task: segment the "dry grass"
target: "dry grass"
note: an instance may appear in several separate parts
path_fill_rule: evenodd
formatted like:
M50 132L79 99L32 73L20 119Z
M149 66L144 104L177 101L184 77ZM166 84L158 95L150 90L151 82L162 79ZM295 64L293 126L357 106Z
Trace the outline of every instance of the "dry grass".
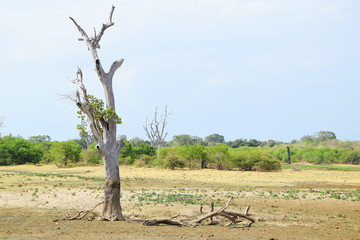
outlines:
M230 171L220 171L212 169L194 170L177 170L173 171L164 169L152 168L140 168L120 166L120 172L121 178L125 180L129 179L134 180L138 179L151 182L156 181L158 186L162 187L163 184L167 185L171 182L184 182L189 185L196 186L205 184L208 185L240 186L263 187L276 187L305 186L314 184L319 184L325 187L328 185L341 187L345 185L351 187L360 187L360 172L346 172L338 171L316 170L295 171L291 169L287 169L279 172L252 172ZM0 167L0 172L10 171L11 172L34 173L44 173L70 175L74 175L87 177L104 178L104 170L102 166L79 167L69 168L58 168L54 165L45 165L41 167L32 165Z
M64 168L60 169L51 165L39 166L27 165L23 166L0 167L0 238L23 239L41 238L50 239L58 238L97 239L171 239L177 238L198 239L240 239L267 239L271 238L288 239L357 239L360 235L359 217L360 189L360 172L353 171L349 172L320 170L306 170L296 171L289 169L278 172L250 172L206 170L169 170L150 168L120 167L122 183L122 203L125 215L130 221L123 223L112 223L80 221L52 223L53 219L63 217L67 214L72 214L77 210L87 210L102 200L102 192L104 171L102 166ZM191 215L198 214L200 205L204 205L204 210L209 211L209 205L213 200L217 207L222 206L230 195L235 197L231 208L241 212L247 204L252 204L251 212L258 221L249 229L235 229L226 227L202 226L196 229L171 227L144 227L138 220L156 216L171 216L179 212ZM315 193L311 189L320 191ZM21 221L21 225L15 223Z

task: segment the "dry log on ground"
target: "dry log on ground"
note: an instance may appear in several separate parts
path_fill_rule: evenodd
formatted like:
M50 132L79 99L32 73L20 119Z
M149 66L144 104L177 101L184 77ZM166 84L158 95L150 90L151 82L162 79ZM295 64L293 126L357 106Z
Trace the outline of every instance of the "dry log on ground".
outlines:
M243 214L231 211L226 211L227 207L228 208L233 197L230 197L225 207L222 208L217 211L198 216L182 216L179 214L174 216L170 218L158 218L148 219L143 222L143 225L148 226L154 226L162 224L172 225L179 226L189 226L194 227L200 224L205 220L217 216L223 217L231 221L229 225L236 224L243 221L241 219L245 219L249 221L248 227L250 227L255 221L251 216L250 218L249 213L250 206L248 206Z
M85 211L83 210L78 212L75 216L61 219L56 219L52 221L55 222L59 222L61 220L81 220L85 218L85 216L89 215L90 214L92 215L89 219L93 220L96 219L107 221L112 221L110 220L102 217L97 213L92 211L95 209L95 208L104 203L104 201L97 203L91 210Z

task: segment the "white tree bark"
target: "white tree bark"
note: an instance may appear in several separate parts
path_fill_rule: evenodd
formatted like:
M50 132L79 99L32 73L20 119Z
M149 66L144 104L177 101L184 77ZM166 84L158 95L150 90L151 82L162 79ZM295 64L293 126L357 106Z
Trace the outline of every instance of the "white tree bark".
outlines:
M97 142L96 149L103 157L104 161L105 175L104 206L102 216L104 219L113 220L124 220L120 203L120 180L118 160L119 155L124 145L123 141L117 142L116 139L116 120L114 116L107 120L101 119L95 119L94 115L91 108L86 89L83 83L83 74L79 67L77 74L77 77L73 82L79 86L80 90L76 92L76 104L80 109L88 118L90 124L90 128ZM90 52L95 64L95 70L104 89L106 109L111 109L115 112L115 102L112 84L113 77L116 71L123 63L123 59L115 61L111 66L108 72L105 72L97 53L97 48L100 48L100 41L106 29L114 25L112 21L112 17L115 7L112 6L108 22L102 26L99 34L97 35L94 29L94 36L90 38L71 16L70 18L75 25L83 38L78 39L85 42Z

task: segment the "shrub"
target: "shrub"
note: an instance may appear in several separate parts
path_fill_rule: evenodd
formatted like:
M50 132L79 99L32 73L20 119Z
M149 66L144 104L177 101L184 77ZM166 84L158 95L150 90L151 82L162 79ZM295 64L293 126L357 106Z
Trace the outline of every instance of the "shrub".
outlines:
M185 160L186 164L186 166L192 169L202 167L200 168L205 168L207 164L208 160L207 151L206 153L205 147L199 144L196 144L192 145L185 145L181 147L176 148L176 152Z
M83 150L82 150L80 154L80 161L86 163L87 165L92 164L99 164L102 159L101 154L97 152L95 148L91 148Z
M0 139L0 165L9 165L31 163L38 163L42 156L42 152L40 148L35 144L20 137L6 136Z
M253 170L253 168L257 162L258 163L261 159L261 152L256 148L251 148L243 147L239 149L240 151L232 156L231 160L234 166L235 167L239 168L242 170L249 171Z
M281 169L280 161L275 159L273 156L268 153L264 152L261 148L253 148L241 147L238 152L233 152L232 154L231 161L233 166L238 168L242 170L249 171L254 170L254 166L255 167L261 171L272 171Z
M141 143L134 147L132 147L133 152L137 158L141 157L142 155L155 156L156 154L156 149L149 144L145 143Z
M60 166L68 166L69 163L75 163L79 162L81 149L80 150L80 145L74 140L68 140L70 141L62 142L52 142L51 146L48 152L45 152L43 159L43 162L47 163L50 162L54 162Z
M140 167L144 166L148 166L148 165L152 164L153 160L154 162L154 158L155 157L151 156L144 154L143 154L135 161L135 165Z
M279 161L275 159L271 159L270 157L266 157L256 164L258 170L259 169L261 171L273 171L280 170L281 168L280 161Z
M227 145L223 144L219 144L215 146L213 146L208 148L208 152L209 160L214 164L217 169L221 170L229 168L229 163L230 155L229 148Z
M162 163L163 167L165 168L169 168L173 170L177 167L183 168L185 165L181 158L176 152L175 150L172 150L167 153L165 158L163 158Z
M135 161L134 158L130 157L132 156L129 156L125 157L119 157L119 164L122 165L132 165L134 162Z
M342 162L348 164L352 164L356 165L360 163L360 155L358 151L354 151L350 152L350 151L346 153L348 154L344 154L343 158L342 156Z

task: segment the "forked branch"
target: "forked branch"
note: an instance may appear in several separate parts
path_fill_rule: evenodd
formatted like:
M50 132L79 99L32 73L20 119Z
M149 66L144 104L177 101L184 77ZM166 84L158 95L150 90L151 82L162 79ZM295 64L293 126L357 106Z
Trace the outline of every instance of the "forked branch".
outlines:
M155 137L153 129L151 124L148 124L148 117L145 122L145 125L143 127L147 136L148 137L150 141L152 146L155 147ZM150 129L148 128L149 126L150 128Z
M96 33L96 29L94 27L94 36L90 38L88 36L84 30L79 26L75 20L71 17L70 18L76 26L81 34L82 36L82 38L77 39L80 41L84 41L88 44L90 42L92 47L100 49L100 47L99 43L106 29L114 25L112 18L115 7L114 4L111 9L108 21L106 24L103 24L99 34Z
M96 36L96 32L94 28L94 30L93 45L98 48L100 48L100 47L99 43L106 29L114 25L114 23L112 21L113 11L114 13L115 6L113 5L111 10L107 24L103 24L102 29L100 31L99 35Z
M88 97L86 88L83 83L83 76L82 72L80 68L78 68L77 75L77 76L72 82L77 85L78 85L81 91L81 94L78 89L76 92L76 97L74 100L76 104L79 108L88 118L92 132L98 143L102 143L101 129L99 129L99 127L94 116L94 114L92 111Z
M112 81L112 78L116 70L120 67L123 62L123 59L114 62L110 68L108 73L105 73L105 72L102 66L96 50L100 48L100 41L105 32L105 30L114 25L112 18L115 7L116 6L112 6L107 24L103 24L99 34L97 34L95 28L94 31L94 36L90 37L87 34L77 22L71 17L69 17L71 20L75 25L80 33L82 37L83 38L79 38L79 41L85 41L89 51L90 51L92 56L95 63L95 65L96 71L101 81L105 88L109 88L107 87L112 83L108 83L105 81Z
M157 106L154 113L154 116L151 122L152 123L148 123L148 119L147 118L144 126L143 126L146 133L146 134L151 142L153 147L161 148L161 146L166 137L168 133L165 130L167 123L167 118L170 114L167 110L167 106L166 104L165 109L163 116L162 114L159 120L158 115Z

